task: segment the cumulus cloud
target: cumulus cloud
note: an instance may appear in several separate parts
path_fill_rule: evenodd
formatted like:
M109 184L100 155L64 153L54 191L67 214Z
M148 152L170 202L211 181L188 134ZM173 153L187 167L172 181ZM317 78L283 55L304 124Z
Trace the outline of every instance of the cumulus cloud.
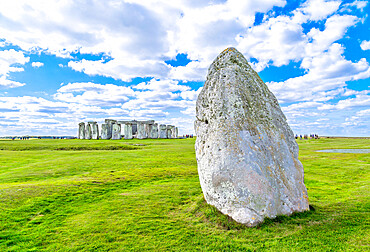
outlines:
M362 50L370 50L370 41L367 41L365 40L361 42L360 46Z
M29 57L25 57L23 52L17 51L13 50L15 49L9 49L11 50L6 50L0 51L0 87L11 88L23 86L26 84L22 83L9 79L9 74L12 72L20 72L25 70L20 66L23 65L29 61Z
M88 82L86 83L70 83L59 88L54 96L55 99L58 100L71 103L75 103L87 105L92 105L107 106L118 105L126 101L128 101L130 96L134 96L135 92L129 87L113 85L114 84L105 84L105 85Z
M333 99L337 95L342 93L343 87L345 87L347 81L369 78L370 76L370 67L368 62L364 59L362 59L357 62L353 62L345 59L343 55L344 47L339 44L335 43L329 47L328 51L318 56L310 58L305 58L302 62L301 66L308 70L306 74L298 77L292 78L282 82L268 82L267 84L271 90L275 93L280 102L315 101L325 101Z
M303 4L303 8L299 9L307 15L310 20L315 21L321 20L325 18L336 11L339 7L341 3L341 1L336 1L316 0L308 0Z
M40 62L32 62L31 66L32 64L32 67L38 68L44 66L44 63Z

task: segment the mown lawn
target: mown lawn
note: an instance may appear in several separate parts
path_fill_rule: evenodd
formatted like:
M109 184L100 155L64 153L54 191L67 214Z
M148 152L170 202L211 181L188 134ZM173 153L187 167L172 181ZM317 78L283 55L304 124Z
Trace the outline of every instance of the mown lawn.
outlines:
M370 154L354 154L320 153L314 150L345 148L370 148L370 139L338 139L298 140L300 147L300 157L305 169L305 183L308 189L311 211L266 221L256 228L247 228L232 221L204 202L198 178L194 149L194 139L162 140L110 140L50 140L0 141L0 251L191 251L252 251L256 250L277 251L364 251L369 250L370 199L369 194Z

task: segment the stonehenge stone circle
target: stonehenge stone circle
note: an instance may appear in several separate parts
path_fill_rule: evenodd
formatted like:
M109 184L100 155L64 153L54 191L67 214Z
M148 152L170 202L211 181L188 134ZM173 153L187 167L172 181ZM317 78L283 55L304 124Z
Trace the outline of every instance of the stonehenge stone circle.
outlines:
M124 121L119 121L111 119L105 119L105 123L101 124L101 139L122 139L122 137L125 139L131 139L135 138L140 139L144 139L148 138L152 139L163 138L178 138L178 128L172 125L168 125L162 124L159 126L154 120L140 121L132 120ZM78 138L83 139L99 139L99 127L97 122L89 121L85 126L84 122L79 123Z
M251 68L243 55L234 48L227 48L214 61L209 68L206 82L197 99L195 129L197 137L195 146L200 182L206 201L223 213L231 217L237 222L250 226L256 226L266 218L273 218L280 215L290 215L295 212L301 212L309 209L307 192L304 182L304 172L302 164L298 159L298 145L275 96L271 92L255 71Z
M85 139L85 124L86 123L83 122L79 123L79 127L78 136L79 139Z

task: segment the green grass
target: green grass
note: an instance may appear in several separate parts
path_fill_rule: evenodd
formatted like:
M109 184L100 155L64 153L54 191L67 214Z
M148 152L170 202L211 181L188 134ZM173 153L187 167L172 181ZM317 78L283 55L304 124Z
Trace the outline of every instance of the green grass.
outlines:
M194 139L113 141L95 140L52 140L0 141L0 251L191 251L369 251L369 212L370 208L369 185L370 154L319 153L314 150L336 148L370 148L370 139L338 139L298 140L300 147L300 157L305 169L305 183L308 189L311 211L295 214L289 217L281 216L273 220L267 220L256 228L248 228L235 222L204 202L198 178L194 149Z

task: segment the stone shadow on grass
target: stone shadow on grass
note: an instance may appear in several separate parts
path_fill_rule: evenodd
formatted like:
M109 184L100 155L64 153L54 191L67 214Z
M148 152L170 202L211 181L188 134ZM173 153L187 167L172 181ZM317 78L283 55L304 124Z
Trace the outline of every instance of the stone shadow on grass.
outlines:
M254 228L258 229L274 225L278 223L290 224L294 223L298 221L300 225L306 222L304 219L307 219L307 223L309 220L308 218L314 214L316 210L313 205L309 205L309 211L294 213L289 216L282 215L277 217L273 219L267 218L260 224L254 227L249 227L243 224L238 223L229 216L223 214L215 207L208 204L203 197L202 199L197 202L197 207L191 212L199 217L203 216L202 221L214 224L222 229L227 230L237 230L252 229Z

